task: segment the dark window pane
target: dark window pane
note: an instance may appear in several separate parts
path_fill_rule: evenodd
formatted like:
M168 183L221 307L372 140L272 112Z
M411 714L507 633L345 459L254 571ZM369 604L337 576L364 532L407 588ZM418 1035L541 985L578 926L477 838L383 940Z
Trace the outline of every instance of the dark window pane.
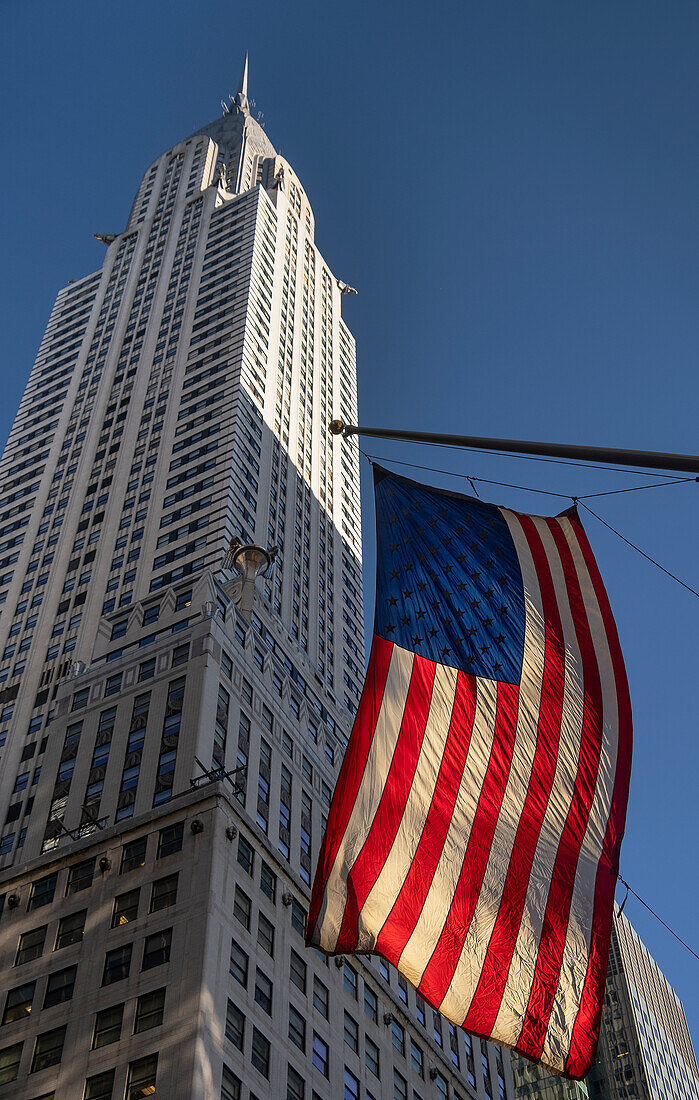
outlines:
M16 987L10 990L7 995L2 1020L3 1025L25 1018L31 1013L36 982L32 981Z
M92 884L94 871L94 866L95 860L92 858L72 866L69 871L68 880L66 890L66 895L71 895L87 888Z
M157 1053L129 1064L126 1095L125 1100L141 1100L145 1097L156 1094L156 1078L158 1057Z
M33 883L27 911L31 911L43 906L51 903L54 898L58 875L59 873L55 872Z
M45 1009L72 999L77 970L77 966L73 966L49 975L44 999L43 1008Z
M157 880L153 883L151 897L150 908L150 912L153 913L175 904L177 897L178 873Z
M96 1014L92 1043L93 1049L118 1041L121 1034L124 1004L123 1003L104 1009Z
M151 935L146 938L144 945L143 959L141 969L146 970L168 962L170 957L170 953L172 936L172 929L168 928Z
M61 1062L66 1027L64 1026L41 1034L36 1038L30 1073L33 1073Z
M134 1034L159 1026L163 1020L166 989L162 988L142 995L138 998L134 1026Z
M82 910L62 918L59 924L55 946L55 951L82 941L87 910Z
M157 858L162 858L180 851L182 849L183 837L183 822L179 822L160 831Z
M106 954L102 985L105 986L128 977L129 973L132 951L132 944L127 944L110 951Z
M87 1079L85 1085L84 1100L112 1100L115 1070L111 1070L98 1074Z
M240 1050L243 1050L245 1025L245 1017L242 1011L229 999L227 1003L226 1026L225 1031L227 1039L236 1047Z
M112 928L120 926L136 919L138 914L138 909L140 889L133 890L117 896L114 901L114 906L111 924Z
M17 1077L22 1051L23 1044L21 1042L11 1046L0 1049L0 1084L5 1084L15 1080Z
M45 941L47 926L45 925L26 932L20 935L17 952L15 960L15 967L33 959L41 956Z
M123 874L134 869L144 866L147 846L147 837L143 837L123 846L122 857L120 869L120 874Z

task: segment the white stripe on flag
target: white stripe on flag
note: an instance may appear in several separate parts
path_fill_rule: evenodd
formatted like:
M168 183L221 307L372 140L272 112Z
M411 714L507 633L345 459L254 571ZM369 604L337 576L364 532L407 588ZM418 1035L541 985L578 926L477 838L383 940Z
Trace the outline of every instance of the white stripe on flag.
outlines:
M501 1003L494 1027L506 1042L517 1042L530 995L538 949L558 844L570 807L579 758L582 728L584 689L582 675L582 663L559 554L547 525L543 520L533 519L541 539L549 564L561 621L565 650L563 711L558 753L551 791L536 848L519 933Z
M560 524L571 550L587 611L589 625L600 675L602 694L602 730L603 742L595 791L578 864L559 984L556 993L542 1053L542 1060L550 1064L559 1064L559 1059L565 1060L570 1049L572 1033L586 976L593 916L596 876L611 806L618 747L618 707L615 676L606 631L594 588L574 531L568 520L561 520ZM569 996L572 988L577 992L574 1000Z
M478 679L473 734L470 740L466 761L452 817L437 866L416 925L401 955L398 968L414 986L418 986L446 921L462 867L464 854L487 769L493 740L497 698L497 686L493 681Z
M347 876L367 838L381 799L400 731L410 685L414 654L394 644L380 709L363 776L354 805L329 876L317 923L320 934L319 947L328 952L334 952L342 922L347 898Z
M437 665L425 731L412 783L398 830L385 862L364 904L359 917L359 933L356 951L367 952L372 950L407 876L420 840L435 789L449 730L456 692L458 670L448 666Z
M501 509L514 541L521 569L525 600L525 632L517 724L511 767L480 893L458 963L439 1009L447 1018L459 1024L463 1021L471 1004L479 979L498 912L515 836L527 794L536 743L536 735L544 669L545 634L541 593L532 555L518 519L513 513Z

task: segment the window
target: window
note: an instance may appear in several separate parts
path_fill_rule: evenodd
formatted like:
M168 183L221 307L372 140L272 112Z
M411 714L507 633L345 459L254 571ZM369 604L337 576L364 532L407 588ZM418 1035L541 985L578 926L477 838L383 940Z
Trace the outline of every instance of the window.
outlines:
M433 1033L434 1039L438 1046L443 1047L443 1042L441 1026L441 1019L438 1012L433 1010Z
M378 999L376 994L365 982L364 989L364 1007L365 1013L374 1023L378 1023Z
M155 657L143 662L139 665L138 682L142 682L153 677L155 674Z
M170 953L172 936L172 929L168 928L160 931L149 936L145 939L142 965L141 970L143 971L167 963L170 957Z
M166 989L163 988L143 994L137 1000L134 1024L134 1034L159 1026L163 1020Z
M242 1095L240 1079L224 1064L223 1069L221 1092L220 1094L221 1100L241 1100Z
M42 955L46 936L47 926L45 925L26 932L20 935L14 965L18 966Z
M114 901L114 905L111 924L112 928L120 926L137 919L140 892L139 888L133 890L117 896Z
M244 1042L245 1024L245 1017L241 1010L229 999L227 1005L225 1032L227 1039L238 1049L242 1051Z
M329 1018L329 993L327 988L320 980L317 976L314 976L313 983L313 1006L318 1011L327 1019Z
M292 904L291 920L292 926L301 936L305 936L306 922L307 915L303 906L294 898Z
M258 967L256 970L255 993L255 1000L265 1012L271 1016L272 1012L273 983L263 971Z
M365 1058L366 1066L373 1075L380 1079L380 1055L378 1047L368 1035L365 1038Z
M287 1100L304 1100L305 1094L305 1083L303 1077L289 1064L287 1079ZM318 1095L314 1092L313 1096L316 1097Z
M102 1010L96 1014L91 1049L96 1049L120 1040L123 1016L124 1004L122 1003Z
M30 1073L34 1073L61 1062L66 1027L64 1026L41 1034L36 1038Z
M244 836L240 835L238 841L237 860L240 865L248 874L252 876L254 864L254 850L250 844Z
M447 1081L440 1072L437 1072L435 1079L436 1093L439 1100L448 1100L448 1088Z
M253 1027L253 1033L251 1059L253 1065L265 1078L269 1078L270 1042L256 1027Z
M305 1039L306 1027L305 1020L301 1013L291 1004L289 1007L289 1031L288 1029L289 1039L303 1052L305 1052Z
M276 891L277 879L276 875L266 862L262 861L261 863L260 884L262 891L269 899L274 904L276 900Z
M426 1018L425 1003L422 997L418 994L416 994L416 1015L419 1022L424 1026L426 1026Z
M5 1084L16 1080L18 1073L23 1045L21 1042L0 1050L0 1084Z
M356 1000L358 995L358 977L357 972L345 959L343 962L343 982L345 990Z
M356 1076L345 1066L344 1073L344 1100L359 1100L360 1095L359 1088L359 1082Z
M141 1098L156 1094L156 1080L158 1056L156 1053L129 1064L126 1095L124 1100L143 1100Z
M267 918L264 914L260 912L258 918L258 944L270 957L274 957L274 926Z
M92 858L72 866L69 870L68 879L66 890L66 896L74 894L91 886L93 880L95 859Z
M242 924L245 929L249 931L250 927L251 911L251 900L243 890L236 884L234 899L233 913L237 920Z
M178 872L171 875L154 881L152 888L150 907L150 913L156 912L175 904L177 899Z
M157 602L144 609L143 616L143 625L151 624L157 621L159 616L160 606Z
M92 1076L86 1080L83 1100L112 1100L115 1070L111 1070Z
M395 1067L393 1072L394 1078L394 1087L393 1094L394 1100L408 1100L407 1082Z
M125 944L106 953L105 962L103 974L102 985L105 986L128 977L130 969L130 965L132 952L132 944Z
M189 643L184 643L175 647L172 652L171 668L174 668L186 664L189 658L189 652L190 648Z
M412 1037L410 1041L411 1061L415 1073L422 1077L424 1076L424 1062L422 1050Z
M122 637L126 634L128 625L128 619L123 619L113 624L111 632L110 640L115 640Z
M32 884L31 894L28 905L28 911L31 911L51 903L54 899L58 873L55 872L38 880Z
M121 689L122 679L122 673L117 673L107 678L105 685L105 690L104 692L105 698L119 693Z
M62 918L59 923L54 950L59 950L82 941L87 910L82 910Z
M344 1013L344 1042L355 1053L359 1053L359 1028L356 1020L346 1011Z
M392 1044L395 1050L402 1055L405 1056L405 1032L403 1027L397 1021L393 1020L391 1025L392 1029Z
M88 702L90 689L88 687L79 690L73 694L71 709L71 711L75 711L86 706Z
M121 875L145 865L147 842L147 837L143 837L123 846L120 870Z
M3 1025L23 1019L31 1014L32 1004L36 983L33 981L16 987L7 993L2 1021Z
M398 975L398 992L400 1000L406 1005L408 1004L408 989L406 980L400 975Z
M243 986L247 988L248 970L248 956L234 940L232 943L229 969L232 976Z
M178 852L182 849L183 837L183 822L179 822L160 830L157 857L159 859Z
M313 1043L312 1060L313 1066L317 1069L327 1078L329 1075L329 1050L328 1045L318 1034L314 1032L313 1037Z
M302 958L291 948L290 965L290 976L291 980L301 991L305 996L306 990L306 964Z
M43 1003L43 1009L72 1000L77 970L77 966L73 966L54 973L49 976Z
M176 597L175 610L178 611L187 607L190 606L192 597L192 589L179 593Z

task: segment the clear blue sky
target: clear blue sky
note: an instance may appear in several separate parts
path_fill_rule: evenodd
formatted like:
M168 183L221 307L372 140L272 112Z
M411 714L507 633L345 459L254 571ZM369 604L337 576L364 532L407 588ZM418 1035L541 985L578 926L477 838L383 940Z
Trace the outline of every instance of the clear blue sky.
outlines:
M361 419L365 424L695 452L699 384L699 4L616 0L478 3L467 0L249 3L167 0L4 1L0 64L3 170L0 344L4 379L0 435L5 438L57 289L100 266L104 250L91 234L121 230L142 172L161 151L219 114L219 100L235 90L244 49L251 50L250 88L271 139L299 172L315 208L318 242L334 271L361 292L346 302L345 316L358 341ZM697 946L697 733L697 600L587 517L585 521L612 599L627 662L635 717L635 760L622 872L635 889ZM699 484L599 499L592 507L690 584L699 587L697 560ZM364 441L370 454L576 495L643 483L646 478L490 456L468 455ZM684 1002L699 1044L699 966L632 898L625 909ZM557 511L566 501L482 485L485 498L532 511ZM373 519L365 489L367 590L373 590ZM424 476L455 488L454 477Z

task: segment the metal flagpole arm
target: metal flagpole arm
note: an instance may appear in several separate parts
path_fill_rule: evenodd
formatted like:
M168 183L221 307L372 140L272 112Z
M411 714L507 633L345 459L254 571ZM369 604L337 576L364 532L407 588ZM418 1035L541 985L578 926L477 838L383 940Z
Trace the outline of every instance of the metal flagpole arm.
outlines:
M337 418L328 425L331 434L346 437L357 435L410 442L445 445L466 448L553 457L613 465L621 465L699 474L699 456L577 445L514 440L412 431L408 430L371 428L347 424Z

